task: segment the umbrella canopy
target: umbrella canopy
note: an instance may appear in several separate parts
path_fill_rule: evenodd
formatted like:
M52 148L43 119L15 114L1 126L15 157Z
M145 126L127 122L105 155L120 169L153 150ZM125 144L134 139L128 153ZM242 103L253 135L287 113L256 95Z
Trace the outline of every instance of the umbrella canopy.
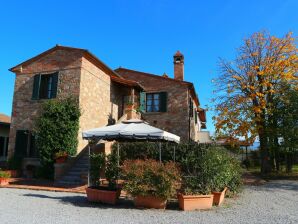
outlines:
M127 139L134 140L162 140L174 142L179 143L180 141L180 137L171 133L165 131L161 129L151 126L147 123L141 120L135 119L130 119L132 120L122 121L121 123L109 126L102 127L84 131L82 135L84 139L91 139L114 140L129 140Z

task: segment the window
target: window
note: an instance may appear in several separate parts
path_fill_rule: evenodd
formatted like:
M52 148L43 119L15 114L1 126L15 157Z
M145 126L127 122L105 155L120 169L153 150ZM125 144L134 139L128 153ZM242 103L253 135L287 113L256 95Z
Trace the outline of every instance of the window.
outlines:
M167 110L167 93L165 92L161 92L159 93L146 93L146 112L166 112Z
M55 98L57 93L58 75L58 73L52 73L54 74L49 74L43 75L39 74L34 76L34 81L33 90L32 99L36 100L39 99L48 99Z

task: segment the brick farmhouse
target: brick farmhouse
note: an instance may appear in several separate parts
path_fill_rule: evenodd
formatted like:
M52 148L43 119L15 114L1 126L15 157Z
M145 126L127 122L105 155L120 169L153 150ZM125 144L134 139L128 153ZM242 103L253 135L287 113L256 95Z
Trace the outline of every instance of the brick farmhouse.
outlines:
M70 97L76 98L82 112L79 123L80 127L78 135L79 142L77 152L82 151L88 143L82 139L82 131L93 128L108 125L111 120L115 122L136 116L133 111L141 112L139 116L150 124L180 136L183 141L195 141L200 142L208 140L208 132L202 132L201 129L206 128L206 117L205 112L200 106L199 100L192 83L184 81L184 56L178 51L174 56L174 78L170 78L165 74L161 76L132 70L124 68L112 69L87 50L56 45L56 46L10 69L10 71L16 74L9 139L8 156L18 155L37 162L38 153L34 146L34 136L32 135L35 119L39 116L42 103L47 100Z

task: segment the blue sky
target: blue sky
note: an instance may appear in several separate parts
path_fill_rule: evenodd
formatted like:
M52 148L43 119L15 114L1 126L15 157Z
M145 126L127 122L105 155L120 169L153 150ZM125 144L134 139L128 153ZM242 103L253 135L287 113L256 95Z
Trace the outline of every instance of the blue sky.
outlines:
M297 37L298 31L298 0L249 0L186 1L167 0L109 1L61 1L28 1L2 1L0 9L0 47L1 51L0 70L0 113L11 114L13 92L15 75L7 70L15 65L40 53L57 44L88 49L112 68L116 68L120 66L157 74L167 73L172 77L173 71L172 55L179 49L185 55L185 79L194 83L202 105L208 104L212 94L212 87L211 80L218 75L217 58L221 57L230 60L234 58L236 53L235 49L239 46L244 38L257 31L266 30L275 35L280 36L291 30ZM211 119L213 112L208 112L208 129L214 131Z

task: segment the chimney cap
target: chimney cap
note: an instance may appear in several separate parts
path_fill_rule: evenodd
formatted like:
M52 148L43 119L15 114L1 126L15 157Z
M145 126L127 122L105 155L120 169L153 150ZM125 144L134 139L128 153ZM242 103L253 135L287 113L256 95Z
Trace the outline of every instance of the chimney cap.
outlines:
M183 55L178 49L174 56L183 56Z

